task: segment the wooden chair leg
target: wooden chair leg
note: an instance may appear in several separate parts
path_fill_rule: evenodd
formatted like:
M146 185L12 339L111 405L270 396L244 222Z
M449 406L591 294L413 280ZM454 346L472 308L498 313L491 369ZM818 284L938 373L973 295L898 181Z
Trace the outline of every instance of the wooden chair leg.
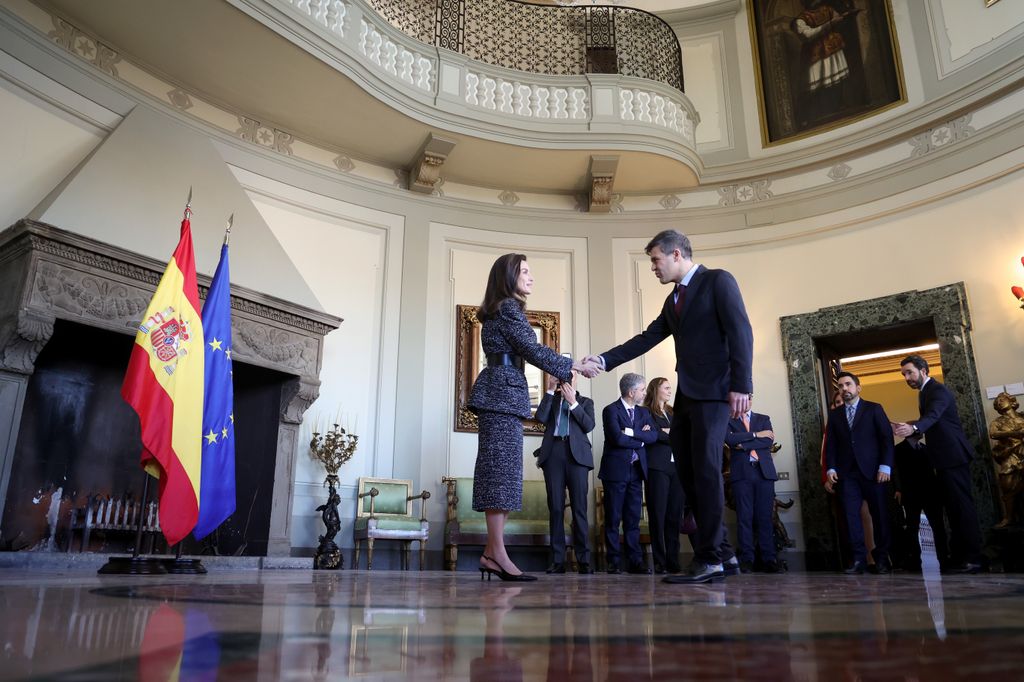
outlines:
M370 536L367 540L367 570L372 570L372 563L374 547L374 539Z
M421 540L419 542L419 570L422 571L424 570L425 560L425 551L426 553L425 541Z
M455 571L457 567L457 562L458 546L455 544L445 544L445 570L451 571Z
M362 540L357 540L355 544L354 560L353 562L352 569L359 569L360 553Z

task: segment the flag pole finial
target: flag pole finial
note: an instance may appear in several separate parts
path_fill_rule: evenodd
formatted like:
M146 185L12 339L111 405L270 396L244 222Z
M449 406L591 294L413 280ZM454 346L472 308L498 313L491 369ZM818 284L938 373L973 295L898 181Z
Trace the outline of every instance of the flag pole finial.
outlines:
M225 247L229 245L234 214L233 213L229 216L225 233L224 243Z
M193 193L193 189L190 185L188 196L186 202L186 206L184 211L186 220L192 215L191 204Z

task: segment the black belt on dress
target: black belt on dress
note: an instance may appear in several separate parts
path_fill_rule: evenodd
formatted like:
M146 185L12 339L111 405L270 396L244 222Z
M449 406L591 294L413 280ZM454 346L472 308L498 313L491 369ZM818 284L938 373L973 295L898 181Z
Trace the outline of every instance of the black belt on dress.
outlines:
M522 357L518 355L509 353L494 353L486 355L487 363L487 367L504 366L513 366L523 370L524 362Z

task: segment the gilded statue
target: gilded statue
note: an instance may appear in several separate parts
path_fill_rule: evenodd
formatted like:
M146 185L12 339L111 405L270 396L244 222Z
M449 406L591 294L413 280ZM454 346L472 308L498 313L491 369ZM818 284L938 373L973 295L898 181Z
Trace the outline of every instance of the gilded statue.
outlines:
M992 448L1004 511L1003 519L995 526L998 528L1007 527L1014 519L1014 502L1016 497L1024 488L1024 414L1018 411L1019 405L1017 399L1004 391L995 398L993 406L1000 415L990 423L989 434L994 443Z

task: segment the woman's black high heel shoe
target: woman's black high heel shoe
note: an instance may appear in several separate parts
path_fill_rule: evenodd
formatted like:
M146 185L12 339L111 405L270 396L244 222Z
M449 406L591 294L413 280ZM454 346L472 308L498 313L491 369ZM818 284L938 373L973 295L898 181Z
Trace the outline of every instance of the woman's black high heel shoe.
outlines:
M491 575L496 575L503 581L523 582L536 581L537 577L523 573L516 575L511 574L504 570L498 562L489 556L482 555L482 558L494 564L499 567L498 570L480 565L481 581L487 573L487 579L490 580Z

